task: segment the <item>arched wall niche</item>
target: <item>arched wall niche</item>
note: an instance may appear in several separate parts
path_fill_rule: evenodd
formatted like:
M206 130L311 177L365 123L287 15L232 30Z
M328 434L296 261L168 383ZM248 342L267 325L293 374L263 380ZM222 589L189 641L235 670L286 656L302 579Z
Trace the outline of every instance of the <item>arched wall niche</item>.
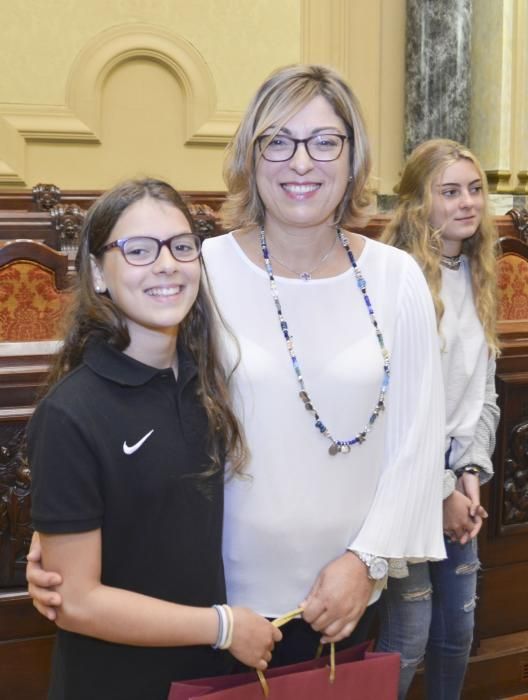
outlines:
M110 28L94 36L80 51L72 64L66 86L64 105L0 105L0 152L5 155L5 160L0 162L0 184L26 185L27 147L33 142L48 144L59 142L73 145L101 145L101 100L106 79L119 65L141 58L160 63L172 74L182 90L184 98L184 145L225 145L233 135L241 115L237 112L216 111L216 91L213 78L206 62L190 42L159 27L146 24L135 23Z

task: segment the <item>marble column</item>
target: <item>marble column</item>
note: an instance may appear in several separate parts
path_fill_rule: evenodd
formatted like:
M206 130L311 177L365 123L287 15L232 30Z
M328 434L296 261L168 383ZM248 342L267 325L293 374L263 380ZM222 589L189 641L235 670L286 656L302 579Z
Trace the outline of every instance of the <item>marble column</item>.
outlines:
M448 138L468 144L469 134L469 110L471 90L471 0L407 0L406 41L406 96L405 119L405 154L409 154L417 144L430 138Z

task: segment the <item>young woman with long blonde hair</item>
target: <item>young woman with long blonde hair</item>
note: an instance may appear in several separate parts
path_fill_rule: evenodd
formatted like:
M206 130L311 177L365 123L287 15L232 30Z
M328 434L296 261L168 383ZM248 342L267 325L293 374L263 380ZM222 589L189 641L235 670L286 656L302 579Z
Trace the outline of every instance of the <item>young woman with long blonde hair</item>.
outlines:
M399 205L383 236L385 242L410 253L421 266L432 294L437 319L446 404L445 474L444 487L444 530L448 559L438 562L410 563L407 576L391 579L381 607L380 648L401 652L402 666L399 698L405 698L416 669L425 657L427 699L456 700L460 695L473 637L476 582L478 567L476 537L487 514L480 504L480 485L492 477L491 459L499 413L495 390L495 361L498 345L495 327L496 313L496 231L490 214L485 175L476 157L462 145L446 139L434 139L417 146L407 161L398 187Z

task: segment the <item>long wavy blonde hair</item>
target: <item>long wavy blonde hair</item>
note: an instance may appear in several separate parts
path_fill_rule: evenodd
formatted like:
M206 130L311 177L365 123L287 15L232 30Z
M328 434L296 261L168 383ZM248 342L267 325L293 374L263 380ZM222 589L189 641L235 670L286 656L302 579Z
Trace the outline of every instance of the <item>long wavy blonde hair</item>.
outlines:
M496 274L497 232L490 212L486 177L477 159L471 151L455 141L444 139L432 139L416 147L407 160L399 184L395 189L399 196L399 203L392 219L382 234L381 241L409 252L421 266L432 294L438 326L444 313L444 305L440 297L441 283L442 228L434 228L430 222L432 209L433 183L447 167L462 159L470 161L475 166L482 183L483 205L481 222L476 232L462 243L462 251L467 257L469 262L476 310L483 327L487 343L492 353L498 353L498 343L496 331Z

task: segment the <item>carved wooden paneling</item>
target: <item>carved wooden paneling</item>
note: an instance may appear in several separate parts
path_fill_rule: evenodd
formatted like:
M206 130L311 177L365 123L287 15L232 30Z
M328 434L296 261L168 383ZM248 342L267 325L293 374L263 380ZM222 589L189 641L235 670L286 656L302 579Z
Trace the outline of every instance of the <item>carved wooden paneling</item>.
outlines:
M25 573L26 555L32 533L30 517L30 476L23 450L23 438L27 421L47 375L52 354L56 349L57 343L0 343L0 680L0 698L12 700L46 700L49 681L51 656L56 627L35 611L26 590Z
M0 240L27 239L32 239L42 242L55 249L59 249L59 235L48 212L1 211L0 212Z
M45 380L56 343L0 343L0 553L0 590L25 585L25 559L32 534L30 512L30 474L24 451L24 435L26 425Z
M528 493L527 489L528 409L528 321L499 322L499 329L502 342L502 354L497 363L497 386L501 416L497 434L497 445L494 457L495 476L488 486L483 489L482 500L490 515L479 537L479 551L483 569L479 585L479 602L476 613L476 635L479 640L517 632L528 629L528 598L526 594L528 577L528 515L527 511Z
M25 360L9 358L0 358L0 589L25 585L25 559L32 534L30 512L30 472L24 455L23 444L26 423L48 370L48 363L29 357Z
M34 194L34 190L18 190L12 189L0 191L0 210L13 210L35 212L47 212L51 208L59 204L66 205L74 204L85 210L88 209L92 202L101 194L101 190L90 190L68 191L62 190L57 186L49 184L50 185L40 185L40 187L49 188L46 195L38 193ZM42 195L44 202L38 200Z
M25 582L25 570L26 556L32 534L30 503L30 474L28 465L24 455L23 444L25 421L1 421L0 426L0 587L24 586Z
M195 223L197 233L204 238L212 237L221 233L222 231L218 212L212 209L209 205L201 203L189 203L189 210Z
M510 436L508 449L505 456L501 527L501 532L505 532L509 526L517 526L523 524L528 533L528 419L514 427Z
M507 213L512 217L515 226L520 238L526 243L528 243L528 209L524 208L522 209L512 209Z
M0 636L0 697L4 700L46 700L50 676L51 660L54 637L54 631L49 624L50 630L44 635L40 635L34 630L30 628L26 639L11 639ZM32 607L30 600L23 600L24 607L34 615L35 627L39 627L38 614ZM0 599L0 616L6 613L5 601ZM21 612L19 607L17 614Z
M52 184L45 184L41 183L32 188L32 199L38 211L49 211L61 201L61 192L60 188Z

